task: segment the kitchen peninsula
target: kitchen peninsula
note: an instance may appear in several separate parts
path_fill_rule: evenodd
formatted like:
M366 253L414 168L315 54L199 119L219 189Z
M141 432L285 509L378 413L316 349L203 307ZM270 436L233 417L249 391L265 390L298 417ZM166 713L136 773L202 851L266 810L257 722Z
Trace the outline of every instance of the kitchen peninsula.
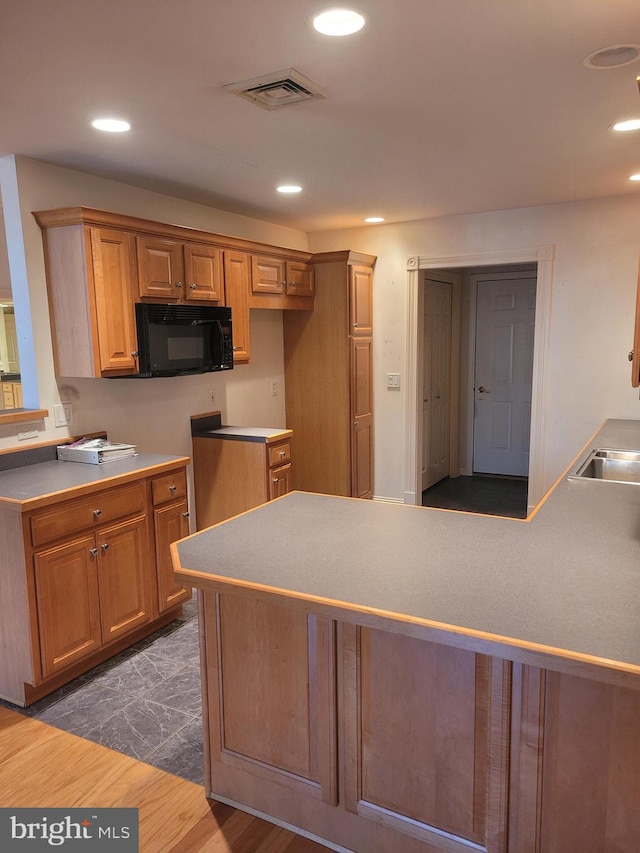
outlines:
M199 588L205 696L205 782L208 795L264 815L342 848L363 853L461 851L572 853L635 853L640 846L640 489L640 485L563 478L529 520L523 521L295 492L187 538L171 547L178 578ZM640 421L608 421L574 464L578 466L591 446L640 450Z

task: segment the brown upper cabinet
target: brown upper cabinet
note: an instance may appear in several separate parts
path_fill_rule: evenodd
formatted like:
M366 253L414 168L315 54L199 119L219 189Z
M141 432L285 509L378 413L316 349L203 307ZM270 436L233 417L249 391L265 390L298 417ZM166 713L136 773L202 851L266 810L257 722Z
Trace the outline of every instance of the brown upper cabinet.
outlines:
M152 297L171 302L201 302L224 303L224 277L222 263L222 251L219 247L198 243L183 243L170 239L140 234L136 239L137 248L138 280L139 295L141 298Z
M135 303L145 301L226 305L232 309L235 365L250 361L250 308L312 311L314 306L313 270L309 253L83 207L34 212L43 236L56 375L72 377L106 377L134 375L138 372Z
M310 262L302 260L291 260L281 257L262 255L253 255L251 262L251 276L250 307L312 310L314 306L314 275L313 266Z

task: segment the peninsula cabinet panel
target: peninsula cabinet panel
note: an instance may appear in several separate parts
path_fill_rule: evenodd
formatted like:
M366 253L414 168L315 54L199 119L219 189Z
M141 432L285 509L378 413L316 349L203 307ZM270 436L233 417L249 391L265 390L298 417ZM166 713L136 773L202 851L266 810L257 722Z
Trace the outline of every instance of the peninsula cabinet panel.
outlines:
M443 646L394 633L349 625L344 627L345 695L345 807L375 825L380 824L440 849L451 851L483 850L506 851L507 832L508 756L509 666L469 651Z
M576 677L523 667L521 712L517 717L515 746L520 795L513 808L514 853L568 853L637 853L640 845L640 691Z
M208 669L203 674L206 680L210 723L211 784L217 793L233 797L246 772L266 782L316 800L332 804L336 802L337 788L334 669L331 664L334 653L333 622L298 609L293 609L238 595L205 593L205 620L208 627L206 654Z

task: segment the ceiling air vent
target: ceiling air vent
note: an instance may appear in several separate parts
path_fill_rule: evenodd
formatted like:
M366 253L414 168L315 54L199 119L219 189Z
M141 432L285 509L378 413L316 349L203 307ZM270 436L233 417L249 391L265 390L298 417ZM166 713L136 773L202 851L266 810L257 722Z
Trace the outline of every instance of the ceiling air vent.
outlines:
M314 83L291 67L285 70L224 86L226 90L243 97L268 110L274 110L308 101L324 99L328 97L327 93Z

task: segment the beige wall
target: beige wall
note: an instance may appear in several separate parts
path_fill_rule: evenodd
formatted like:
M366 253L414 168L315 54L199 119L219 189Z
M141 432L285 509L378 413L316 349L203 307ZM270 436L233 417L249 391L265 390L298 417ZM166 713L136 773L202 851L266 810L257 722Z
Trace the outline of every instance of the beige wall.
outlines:
M140 380L124 379L77 380L72 378L56 381L53 367L41 233L31 211L78 205L94 207L297 249L307 249L306 233L232 214L25 158L16 158L33 329L40 406L48 409L51 416L37 424L38 438L18 442L17 435L25 426L0 426L0 448L25 447L40 441L63 439L67 436L105 428L112 439L136 442L143 451L190 455L190 415L210 410L209 394L215 392L215 408L220 408L227 423L263 426L285 425L281 311L253 311L251 316L253 358L251 364L239 366L231 372L176 378ZM53 405L63 399L73 403L74 420L70 429L53 426ZM272 396L272 383L277 382L278 396Z
M91 206L295 248L316 251L351 249L378 255L374 281L375 343L374 349L376 473L376 496L399 499L403 496L405 416L405 383L399 393L385 390L386 372L406 372L407 258L415 256L434 258L475 256L479 253L505 252L555 246L546 419L545 481L550 485L605 417L639 418L640 408L637 392L630 388L627 352L631 348L639 250L640 198L634 196L310 234L254 220L24 158L17 158L19 183L33 319L40 403L51 411L62 395L74 404L73 433L105 428L114 439L133 440L149 452L190 453L189 416L209 409L209 391L216 393L216 405L229 423L276 426L285 424L281 312L252 311L253 364L236 368L231 376L227 374L152 380L75 380L56 382L53 371L40 232L30 211L72 205ZM0 448L33 444L17 441L18 427L1 427ZM54 427L52 417L41 424L40 440L65 437L67 430ZM279 396L271 397L272 382L278 383Z
M551 316L550 359L547 394L546 421L545 483L549 486L606 417L640 419L638 393L631 388L627 353L632 348L634 308L640 246L640 196L630 196L586 202L452 217L310 235L310 251L325 251L349 248L378 256L374 278L375 495L398 499L403 495L405 416L405 384L399 393L385 389L386 372L405 373L407 259L414 256L438 258L531 249L550 244L555 246Z

